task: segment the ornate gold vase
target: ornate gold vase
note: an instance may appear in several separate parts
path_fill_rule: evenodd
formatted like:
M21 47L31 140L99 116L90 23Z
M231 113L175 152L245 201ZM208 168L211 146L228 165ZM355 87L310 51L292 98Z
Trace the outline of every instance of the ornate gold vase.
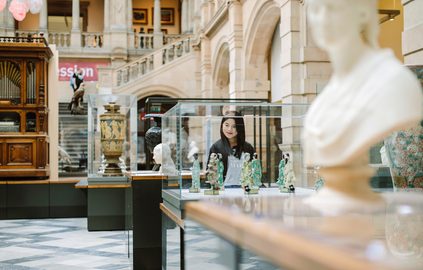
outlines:
M122 154L123 150L123 145L125 138L125 116L119 112L120 106L113 102L109 102L109 104L104 105L106 112L100 116L101 145L102 151L104 155L106 164L105 166L103 176L123 176L122 171L119 165L119 158Z

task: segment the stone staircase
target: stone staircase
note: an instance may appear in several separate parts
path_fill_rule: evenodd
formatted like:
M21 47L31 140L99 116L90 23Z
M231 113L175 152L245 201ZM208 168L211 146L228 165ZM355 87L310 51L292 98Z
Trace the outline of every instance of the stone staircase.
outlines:
M146 76L159 72L163 72L166 67L168 68L173 65L181 64L180 60L185 59L190 56L194 55L193 45L197 42L191 35L181 35L178 39L172 40L172 42L148 54L144 55L116 68L104 67L98 67L100 80L99 82L100 86L109 87L113 88L113 93L121 94L126 92L130 88L139 89ZM193 63L189 63L188 65L193 65Z
M87 103L83 103L85 114L77 115L72 115L68 109L68 103L59 103L59 145L63 151L59 153L59 177L87 176L88 134Z

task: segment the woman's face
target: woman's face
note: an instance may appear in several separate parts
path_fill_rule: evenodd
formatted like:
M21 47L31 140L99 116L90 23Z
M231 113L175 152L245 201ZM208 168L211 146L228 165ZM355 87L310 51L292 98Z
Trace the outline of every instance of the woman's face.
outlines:
M319 47L323 49L329 49L339 44L344 41L347 43L351 35L359 34L362 23L359 4L356 4L348 0L309 0L307 11L308 19L312 32L314 40Z
M236 138L236 137L238 133L236 128L236 124L234 119L227 119L227 120L223 122L222 129L222 131L225 136L228 140L231 139Z

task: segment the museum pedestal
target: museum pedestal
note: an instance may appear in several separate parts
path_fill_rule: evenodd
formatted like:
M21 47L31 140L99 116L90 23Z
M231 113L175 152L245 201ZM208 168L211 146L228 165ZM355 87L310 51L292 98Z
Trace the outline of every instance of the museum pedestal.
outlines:
M103 183L98 180L94 183L83 180L76 185L76 188L87 188L87 208L88 230L93 231L120 230L127 230L132 227L131 220L132 210L131 212L132 202L131 186L126 177L120 177L120 184L117 180L113 183Z
M161 225L161 214L159 206L162 200L161 196L162 182L167 177L157 172L149 171L138 171L127 174L131 181L132 191L133 231L133 269L161 269L162 248Z

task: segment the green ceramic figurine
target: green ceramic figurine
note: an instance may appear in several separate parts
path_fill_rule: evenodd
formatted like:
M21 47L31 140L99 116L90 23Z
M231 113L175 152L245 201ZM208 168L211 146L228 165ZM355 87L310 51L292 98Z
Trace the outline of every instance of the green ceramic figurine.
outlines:
M217 154L215 153L211 153L210 155L209 162L207 170L207 182L211 185L211 189L203 191L205 195L219 195L219 187L217 169Z
M222 154L220 153L218 153L217 156L217 170L218 182L219 188L220 190L224 190L224 182L223 178L224 170L224 166L222 158Z
M244 190L246 194L257 194L259 189L254 187L254 182L252 172L252 165L250 159L250 154L248 153L244 153L243 160L243 165L241 173L241 185Z
M189 190L190 193L199 193L200 191L200 164L198 160L198 155L196 152L193 156L194 160L193 159L192 172L192 184Z
M279 174L279 175L277 179L276 183L280 189L284 186L285 181L284 180L284 175L285 161L285 157L286 156L282 155L282 159L280 160L278 168Z
M253 187L258 189L262 184L261 180L262 176L262 171L261 162L258 158L258 157L257 153L254 153L253 158L253 159L251 162L252 171L253 183Z

